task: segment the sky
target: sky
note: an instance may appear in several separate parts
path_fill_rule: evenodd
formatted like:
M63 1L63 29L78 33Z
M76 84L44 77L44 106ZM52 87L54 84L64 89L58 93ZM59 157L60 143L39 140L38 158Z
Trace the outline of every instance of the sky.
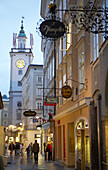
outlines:
M33 64L43 64L43 59L41 49L41 37L36 33L36 29L37 23L41 17L40 16L40 10L41 0L0 0L0 90L3 96L5 93L9 98L10 79L10 57L9 53L13 47L13 33L19 33L21 25L22 16L24 17L24 21L23 23L25 32L27 37L26 46L28 48L30 48L30 33L34 34L33 35L34 40L33 53L34 57Z

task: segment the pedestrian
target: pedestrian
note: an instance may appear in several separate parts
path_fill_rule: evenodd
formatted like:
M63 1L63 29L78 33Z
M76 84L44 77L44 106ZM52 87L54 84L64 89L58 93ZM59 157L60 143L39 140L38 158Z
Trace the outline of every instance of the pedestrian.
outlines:
M6 140L5 147L5 155L7 155L7 154L8 142Z
M52 160L52 142L50 142L50 160Z
M46 161L47 151L46 142L45 144L44 142L44 153L45 159Z
M33 145L31 141L30 148L30 155L32 159L33 149Z
M17 152L19 156L20 154L20 143L17 143Z
M27 153L27 157L29 157L30 151L30 147L29 149L30 145L28 145L28 147L26 149Z
M33 150L35 163L38 163L38 159L39 147L39 143L38 145L37 140L35 140L35 143L33 145Z
M48 143L47 147L48 157L48 161L52 160L52 147L50 143Z
M12 156L13 156L13 152L15 148L15 146L12 141L9 146L10 154Z
M24 145L23 142L20 148L21 150L21 155L23 158L24 146Z

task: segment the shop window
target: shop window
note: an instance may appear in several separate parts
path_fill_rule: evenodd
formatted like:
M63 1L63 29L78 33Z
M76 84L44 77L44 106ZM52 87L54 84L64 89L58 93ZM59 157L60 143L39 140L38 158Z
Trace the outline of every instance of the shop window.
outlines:
M69 153L73 153L72 152L74 153L75 148L74 139L74 123L69 123L68 126L68 143L69 149Z

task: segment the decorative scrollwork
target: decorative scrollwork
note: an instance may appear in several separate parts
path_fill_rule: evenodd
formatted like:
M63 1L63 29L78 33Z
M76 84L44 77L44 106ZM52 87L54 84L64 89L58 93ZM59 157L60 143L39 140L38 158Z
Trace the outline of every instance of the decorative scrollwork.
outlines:
M108 8L98 7L100 6L94 6L92 2L88 2L88 4L87 5L83 7L84 6L74 6L70 8L69 12L69 16L72 21L72 22L78 29L88 31L89 33L91 32L97 34L102 33L106 33L107 35L108 31Z
M70 21L71 19L72 24L74 24L78 29L83 30L84 30L90 33L90 32L95 34L99 34L100 33L105 34L106 37L104 38L107 38L108 30L108 7L104 8L100 6L94 6L93 2L89 1L86 6L73 6L69 9L56 9L53 12L49 11L47 17L44 18L44 20L42 19L41 18L37 24L36 31L43 39L52 40L50 41L55 40L59 38L53 38L45 37L45 36L41 34L40 30L40 26L43 21L50 20L61 21L65 25L66 29L68 24L67 24L66 20L63 20L58 17L57 17L56 13L60 12L61 11L66 11L64 12L68 14ZM63 35L66 36L66 35L67 34ZM68 30L67 31L68 33Z

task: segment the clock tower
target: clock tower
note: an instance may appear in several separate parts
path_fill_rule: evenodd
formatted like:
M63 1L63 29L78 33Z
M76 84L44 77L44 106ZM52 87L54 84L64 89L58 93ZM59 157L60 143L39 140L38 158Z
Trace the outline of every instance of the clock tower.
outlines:
M32 62L33 58L33 54L31 50L31 48L26 48L26 40L27 38L24 30L23 23L23 19L21 22L21 30L20 30L18 35L17 38L18 43L18 47L16 49L16 39L13 35L13 42L14 48L11 48L10 55L10 89L9 93L10 101L10 105L9 120L9 124L12 125L19 126L20 122L21 124L22 106L22 85L21 81L28 67Z

